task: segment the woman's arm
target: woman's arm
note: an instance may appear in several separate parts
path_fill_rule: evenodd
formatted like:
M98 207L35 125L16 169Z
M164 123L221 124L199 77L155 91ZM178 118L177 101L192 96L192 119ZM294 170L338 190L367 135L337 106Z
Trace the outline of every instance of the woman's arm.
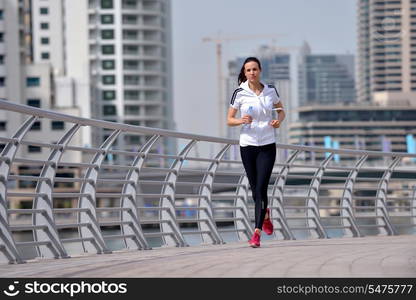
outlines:
M273 108L277 108L279 110L276 110L278 115L278 119L276 120L272 120L269 124L275 128L279 128L281 124L285 118L285 114L283 106L281 102L279 102L273 106L275 107Z
M245 115L241 118L236 118L235 116L237 112L237 109L230 107L228 111L227 118L227 125L230 126L236 126L244 124L248 124L252 122L252 117L249 115Z

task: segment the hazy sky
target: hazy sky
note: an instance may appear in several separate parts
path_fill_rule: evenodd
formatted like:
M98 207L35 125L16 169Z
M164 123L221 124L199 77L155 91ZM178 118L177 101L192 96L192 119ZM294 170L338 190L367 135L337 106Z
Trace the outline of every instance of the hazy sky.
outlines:
M177 129L179 131L208 135L218 136L217 81L215 43L201 42L204 37L221 35L226 36L236 36L273 35L280 36L275 42L276 46L300 46L305 40L309 43L314 53L356 54L356 0L198 0L171 0L172 8L174 87L174 113ZM223 43L223 74L227 75L227 62L235 57L253 55L255 50L262 44L272 44L272 38L267 39L253 39L230 41Z

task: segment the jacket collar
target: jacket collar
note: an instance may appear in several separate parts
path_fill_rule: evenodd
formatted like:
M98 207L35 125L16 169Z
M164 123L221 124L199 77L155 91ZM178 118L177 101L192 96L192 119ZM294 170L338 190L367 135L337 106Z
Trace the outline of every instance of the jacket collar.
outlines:
M249 88L248 81L246 81L242 83L241 82L240 87L252 95L258 96ZM264 113L266 114L266 107L265 102L264 104L265 98L260 96L259 103ZM269 89L268 85L260 81L260 82L263 86L263 90L262 93L264 96L267 92L267 89Z
M241 88L246 91L250 93L255 94L250 88L248 84L248 80L245 81L240 84L240 86ZM268 85L261 81L260 82L263 86L263 94L266 94L267 89L269 89Z

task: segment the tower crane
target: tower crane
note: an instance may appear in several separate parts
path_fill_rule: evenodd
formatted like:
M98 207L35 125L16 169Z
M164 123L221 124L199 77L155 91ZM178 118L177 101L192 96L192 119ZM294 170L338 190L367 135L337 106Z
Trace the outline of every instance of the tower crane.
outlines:
M215 37L205 37L201 40L204 42L211 42L215 43L216 47L217 76L218 92L218 96L219 124L220 128L219 133L220 137L224 137L224 130L225 126L224 121L225 120L224 113L224 108L225 108L223 96L223 84L222 61L222 43L224 42L236 40L259 39L264 39L269 38L274 39L283 35L262 35L230 36L220 36L219 34Z

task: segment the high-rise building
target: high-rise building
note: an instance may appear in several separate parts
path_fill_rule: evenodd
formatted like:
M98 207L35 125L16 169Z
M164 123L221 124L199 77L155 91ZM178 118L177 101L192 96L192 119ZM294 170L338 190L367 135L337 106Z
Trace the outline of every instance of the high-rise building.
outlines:
M136 125L169 129L173 129L172 76L170 0L53 0L5 0L0 2L0 97L16 102L67 113L87 118L94 118ZM109 133L101 130L91 131L87 128L81 128L82 145L100 145ZM127 134L118 139L115 148L137 149L147 138ZM7 129L14 130L19 122L15 120L6 120L8 116L0 116ZM56 141L53 136L43 131L51 126L40 126L42 133ZM161 146L174 148L175 145L164 142Z
M357 0L357 6L358 21L357 60L357 97L359 102L367 102L374 101L380 103L395 105L406 105L415 103L416 95L416 17L415 13L416 7L416 2L412 0Z
M57 55L63 51L51 49L52 34L49 30L50 26L50 5L56 5L59 1L4 0L0 2L0 98L12 102L79 116L83 113L76 103L71 102L67 103L63 102L64 98L58 95L64 94L73 101L72 93L64 93L59 83L59 78L68 75L63 71L57 72L50 60L51 56L41 57L42 53L53 53ZM49 138L48 142L57 142L67 129L64 123L56 121L52 122L40 119L33 126L30 131L30 137L34 140L44 140L45 136ZM14 115L0 112L0 121L2 125L0 129L0 136L4 132L9 136L13 135L25 120L23 115ZM18 157L24 157L39 158L49 154L49 149L33 145L23 145L19 148ZM79 143L88 143L89 137L87 129L83 128L73 137ZM73 161L81 161L81 153L70 153ZM56 57L56 64L62 66L64 61L61 57ZM76 87L77 77L67 78L74 81L74 88ZM85 111L87 117L90 117L89 111ZM2 149L5 144L0 144ZM88 91L88 84L85 90Z
M24 3L15 1L8 0L0 2L0 98L7 99L20 103L22 98L23 82L21 79L24 75L24 69L20 68L21 62L25 56L24 39L20 38L24 36L23 23L22 15L24 10ZM12 133L14 128L20 123L20 120L13 118L9 119L5 112L0 111L0 135L2 132Z
M354 64L354 56L347 54L343 55L337 54L312 54L309 45L305 42L300 52L298 63L298 94L300 106L318 104L324 104L347 103L355 102Z
M41 108L52 108L56 110L64 110L68 113L74 114L86 118L91 118L90 81L88 70L88 42L87 21L84 13L88 7L85 1L70 1L60 0L54 1L32 0L30 9L31 15L31 39L32 63L49 67L52 82L50 89L51 97L43 101ZM91 144L91 129L82 127L82 144L87 145Z
M170 0L88 0L88 34L91 82L92 86L92 114L100 119L150 127L173 129L172 76ZM144 138L127 134L119 147L134 147L144 142ZM99 140L105 139L105 133L101 132L95 137Z

